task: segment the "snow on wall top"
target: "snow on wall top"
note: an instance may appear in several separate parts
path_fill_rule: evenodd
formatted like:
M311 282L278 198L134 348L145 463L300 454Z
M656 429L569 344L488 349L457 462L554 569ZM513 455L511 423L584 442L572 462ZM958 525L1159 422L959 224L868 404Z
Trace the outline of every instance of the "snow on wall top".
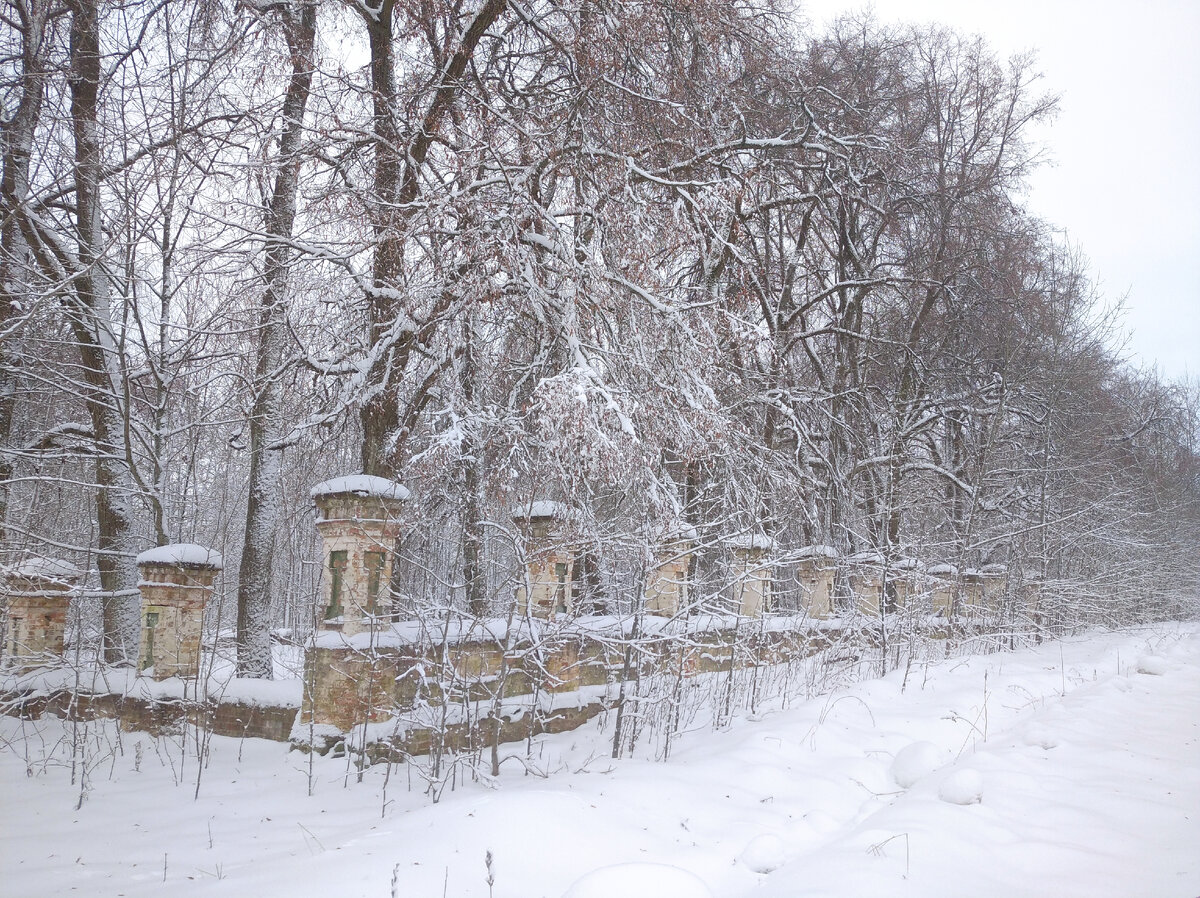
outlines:
M772 538L762 533L748 533L732 537L727 540L729 546L734 549L771 551L777 545Z
M850 563L860 565L880 565L884 564L884 558L879 552L868 550L852 554L847 559Z
M926 569L927 573L937 576L952 576L957 575L958 571L956 566L946 563L932 565Z
M7 573L11 576L28 579L47 580L74 580L82 576L82 571L74 565L65 561L34 556L23 561L9 569Z
M529 520L541 518L552 518L560 520L567 520L571 518L572 514L570 507L563 503L551 500L540 500L514 507L511 512L511 518L518 520Z
M797 559L820 558L836 559L839 553L833 546L819 544L803 547L796 551L795 556Z
M223 566L222 556L214 550L192 543L162 546L142 552L135 558L138 566L154 564L190 567L205 567L220 570Z
M377 476L361 474L333 478L317 484L310 491L310 497L314 499L326 496L349 494L404 501L410 499L411 493L407 488L396 482Z

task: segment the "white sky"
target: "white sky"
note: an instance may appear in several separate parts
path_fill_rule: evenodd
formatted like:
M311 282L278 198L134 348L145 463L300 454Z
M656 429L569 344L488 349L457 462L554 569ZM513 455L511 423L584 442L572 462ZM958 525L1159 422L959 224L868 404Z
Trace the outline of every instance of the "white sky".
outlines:
M1028 203L1035 213L1064 230L1091 261L1094 276L1108 301L1126 296L1127 355L1134 364L1156 365L1168 379L1200 374L1200 0L876 0L872 5L880 22L938 22L968 34L982 34L1001 57L1033 48L1045 90L1060 95L1060 116L1037 136L1048 147L1053 164L1033 175ZM802 12L818 26L839 13L867 8L863 0L800 0Z

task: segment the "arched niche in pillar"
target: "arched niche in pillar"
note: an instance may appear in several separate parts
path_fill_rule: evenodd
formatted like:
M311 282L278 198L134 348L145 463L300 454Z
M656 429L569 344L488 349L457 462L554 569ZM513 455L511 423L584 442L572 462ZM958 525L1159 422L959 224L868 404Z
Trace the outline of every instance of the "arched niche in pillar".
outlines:
M318 511L316 526L322 541L323 568L321 618L326 629L340 629L345 635L353 635L392 621L397 610L390 590L395 544L401 532L401 510L411 493L401 484L376 476L358 474L330 479L314 486L310 492Z

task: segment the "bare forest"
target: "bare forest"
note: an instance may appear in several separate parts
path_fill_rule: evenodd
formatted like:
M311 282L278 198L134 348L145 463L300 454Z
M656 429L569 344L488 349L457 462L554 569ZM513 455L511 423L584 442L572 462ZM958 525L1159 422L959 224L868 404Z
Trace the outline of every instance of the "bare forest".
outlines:
M1024 207L1025 177L1052 152L1029 135L1057 109L1031 58L999 59L981 39L851 17L817 33L776 0L201 0L185 3L5 0L0 25L0 564L60 558L83 572L67 638L77 657L135 663L140 632L137 554L175 542L211 546L227 560L204 619L205 645L229 652L240 678L272 678L272 645L303 646L321 624L324 567L309 488L332 477L363 472L407 487L390 569L391 615L435 633L520 614L524 543L512 510L549 500L571 510L573 615L622 619L625 635L644 633L646 585L666 535L688 533L687 601L676 617L729 611L735 545L765 546L772 572L769 614L785 617L803 608L797 564L817 547L900 571L915 563L1005 571L1009 601L995 627L1008 633L1191 616L1200 568L1200 388L1122 362L1118 305L1096 291L1081 252ZM901 614L890 593L876 610L886 648L888 614Z

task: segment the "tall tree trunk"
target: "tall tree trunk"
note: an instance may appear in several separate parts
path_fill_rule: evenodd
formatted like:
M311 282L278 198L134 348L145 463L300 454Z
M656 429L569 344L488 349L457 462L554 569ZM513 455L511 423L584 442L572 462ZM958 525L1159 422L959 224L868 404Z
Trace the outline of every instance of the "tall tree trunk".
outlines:
M463 447L463 572L467 607L473 615L483 616L487 610L486 580L483 567L483 502L481 477L482 447L478 435L473 428L468 426ZM472 310L467 309L462 324L463 355L461 361L461 381L465 408L468 414L474 411L477 396L478 360L476 354L476 336Z
M71 97L70 108L75 150L75 186L78 271L72 280L73 288L66 296L69 317L81 353L84 394L93 429L96 455L98 562L103 596L104 658L112 664L136 659L139 634L139 608L136 565L133 558L135 543L131 506L134 490L125 443L125 427L119 386L121 377L111 319L111 291L105 264L100 189L102 174L101 140L99 126L99 91L102 75L98 3L93 0L76 0L68 5L71 11L69 84Z
M285 98L278 167L266 224L267 237L264 292L260 301L254 402L250 418L250 476L243 549L239 570L237 636L237 664L239 677L270 678L272 674L270 629L272 558L280 508L281 451L277 446L282 426L281 384L286 326L287 283L292 253L288 244L294 225L301 160L298 152L303 134L303 121L311 88L317 5L310 0L283 7L281 13L293 67Z
M462 89L462 79L482 37L507 7L507 0L484 0L455 42L434 49L435 70L439 72L422 115L403 140L400 132L394 62L393 20L394 0L381 0L377 8L365 2L359 5L368 33L371 55L375 151L373 228L375 243L372 292L368 306L371 346L379 347L382 340L395 339L389 349L379 353L368 374L367 396L359 412L363 438L361 457L363 472L380 476L394 476L397 442L403 438L397 386L421 337L412 328L394 339L387 336L401 310L397 297L402 280L405 233L411 214L409 207L420 193L420 178L430 150L448 113ZM444 300L453 294L444 290Z
M11 318L18 309L27 284L28 249L19 230L16 213L26 199L34 134L40 117L46 71L44 41L46 26L51 6L49 0L30 0L13 8L21 20L21 72L19 76L20 96L16 110L8 121L0 124L0 138L3 154L3 170L0 176L0 216L3 222L0 232L0 543L5 543L9 484L13 473L11 457L8 452L16 395L9 348Z
M393 0L381 0L375 15L363 14L369 37L375 149L373 229L375 244L373 267L373 291L368 306L371 345L376 345L384 336L396 310L387 288L396 288L403 265L403 244L400 232L401 220L396 206L402 166L393 47ZM369 372L369 395L360 410L363 439L361 460L364 473L382 476L390 476L390 443L398 427L399 417L394 384L390 382L397 363L394 352L385 352Z

